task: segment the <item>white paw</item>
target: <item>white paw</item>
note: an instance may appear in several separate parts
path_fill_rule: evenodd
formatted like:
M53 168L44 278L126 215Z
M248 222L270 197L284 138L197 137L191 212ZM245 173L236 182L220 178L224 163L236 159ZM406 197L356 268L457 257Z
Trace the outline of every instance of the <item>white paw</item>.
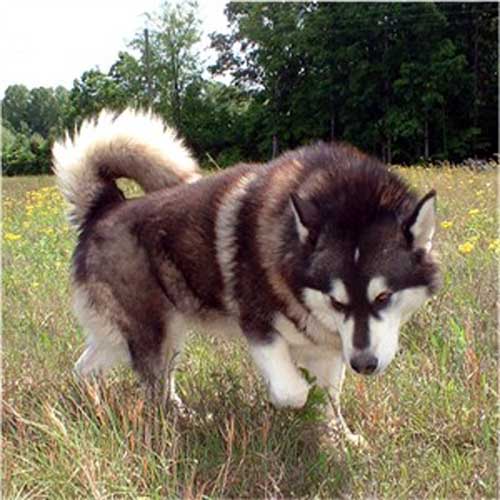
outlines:
M297 379L292 382L285 385L271 384L269 392L271 403L278 408L283 408L287 407L299 409L303 407L307 400L310 387L308 383L301 377L297 377Z
M363 436L359 434L355 434L350 432L346 432L345 435L346 441L352 445L356 447L358 447L364 449L368 448L368 443Z
M353 433L348 427L345 423L342 418L340 419L336 418L331 420L328 425L328 433L330 441L338 445L339 440L343 440L351 445L363 449L369 448L368 443L362 435Z
M186 405L180 398L176 392L168 398L166 402L167 408L171 405L170 407L181 417L186 418L195 416L195 412Z

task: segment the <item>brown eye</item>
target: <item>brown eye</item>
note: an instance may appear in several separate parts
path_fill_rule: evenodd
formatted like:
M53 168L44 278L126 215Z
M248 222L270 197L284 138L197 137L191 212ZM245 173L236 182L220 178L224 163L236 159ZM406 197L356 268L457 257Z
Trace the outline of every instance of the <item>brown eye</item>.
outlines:
M381 293L375 298L375 305L376 305L380 307L384 306L388 304L392 296L392 292L388 291L385 291Z
M345 313L348 309L348 305L340 302L331 297L331 304L334 309L340 312L344 312Z

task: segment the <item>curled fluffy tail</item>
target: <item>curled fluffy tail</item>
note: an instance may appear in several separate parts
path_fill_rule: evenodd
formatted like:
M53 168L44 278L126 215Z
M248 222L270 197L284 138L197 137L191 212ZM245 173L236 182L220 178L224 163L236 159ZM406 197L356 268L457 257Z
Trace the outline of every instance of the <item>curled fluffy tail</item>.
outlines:
M146 192L150 192L182 183L196 181L200 176L198 165L173 129L168 127L157 117L149 113L133 111L129 109L118 115L106 110L101 112L97 119L85 121L72 140L67 134L65 139L56 143L53 148L54 168L62 192L71 206L70 220L79 227L83 225L90 210L104 191L114 185L117 178L124 177L136 181Z

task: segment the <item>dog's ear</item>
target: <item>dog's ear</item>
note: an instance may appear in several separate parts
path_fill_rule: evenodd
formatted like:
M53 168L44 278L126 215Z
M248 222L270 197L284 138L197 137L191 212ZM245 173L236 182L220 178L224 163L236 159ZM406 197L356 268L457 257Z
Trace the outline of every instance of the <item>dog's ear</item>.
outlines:
M319 225L320 219L320 213L318 208L312 201L306 200L294 193L290 197L290 201L298 235L301 242L305 243L311 233L315 233Z
M403 230L407 240L413 249L422 249L427 252L431 250L432 246L432 240L435 230L435 219L436 221L435 210L436 193L433 189L423 197L418 203L413 212L403 225Z

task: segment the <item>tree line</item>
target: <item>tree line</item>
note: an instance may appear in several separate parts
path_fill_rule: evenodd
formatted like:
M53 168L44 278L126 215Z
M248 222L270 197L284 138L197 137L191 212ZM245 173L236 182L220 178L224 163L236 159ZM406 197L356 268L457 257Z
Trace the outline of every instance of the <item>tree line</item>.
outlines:
M61 87L28 89L23 85L9 85L2 100L2 150L3 174L11 175L50 172L50 152L53 141L67 129L72 130L85 118L95 114L104 107L120 110L126 107L151 108L180 131L203 164L229 165L238 161L263 161L284 150L317 140L346 140L388 162L409 163L432 160L459 161L470 157L488 158L498 152L498 6L493 3L229 3L225 10L230 32L210 34L211 44L218 57L209 65L197 48L201 39L201 24L194 0L180 4L163 3L160 11L148 14L145 27L138 31L107 73L92 67L75 80L70 90Z

